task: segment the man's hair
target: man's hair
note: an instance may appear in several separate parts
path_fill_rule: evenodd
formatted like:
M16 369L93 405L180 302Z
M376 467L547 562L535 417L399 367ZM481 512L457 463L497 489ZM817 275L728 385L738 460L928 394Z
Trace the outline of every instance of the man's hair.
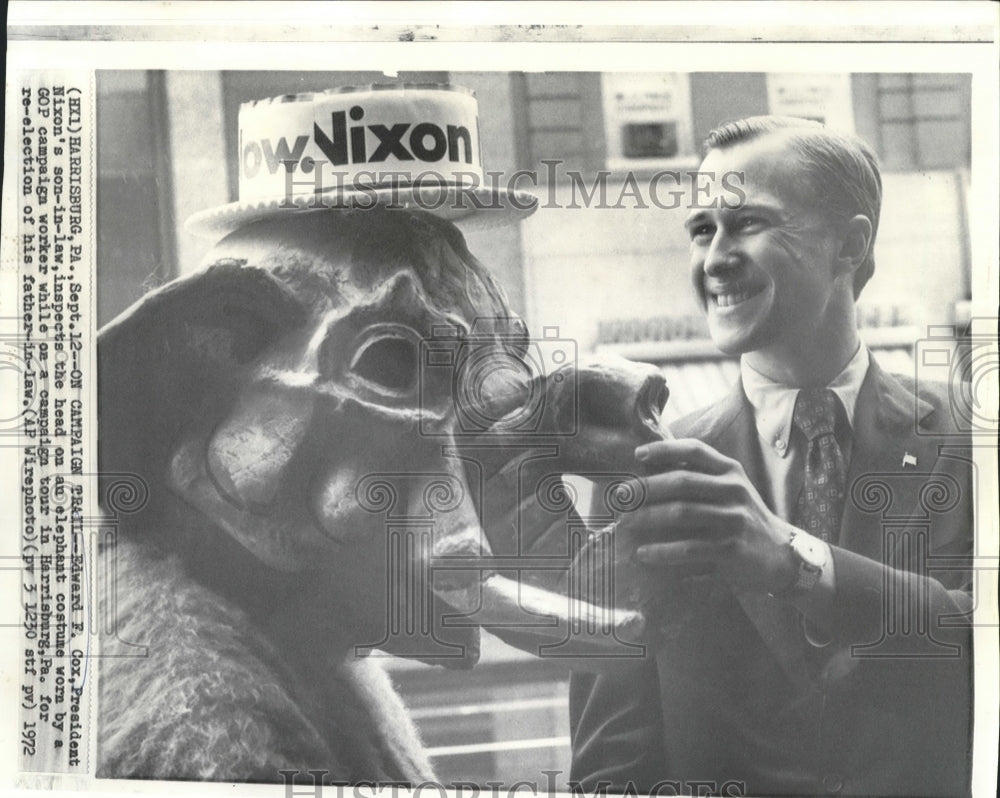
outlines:
M857 297L874 272L873 248L879 222L882 193L882 183L877 159L870 147L857 136L832 130L814 121L795 117L771 116L757 116L721 124L709 133L704 143L705 151L724 149L754 140L775 132L781 133L806 169L804 178L807 189L816 206L839 221L845 221L858 214L865 215L873 225L867 253L853 277L853 294Z

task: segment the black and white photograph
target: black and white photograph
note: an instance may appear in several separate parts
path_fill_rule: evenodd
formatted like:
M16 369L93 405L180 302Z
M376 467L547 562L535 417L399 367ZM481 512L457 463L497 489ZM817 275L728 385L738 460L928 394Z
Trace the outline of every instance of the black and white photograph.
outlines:
M367 4L314 4L324 24L281 15L275 4L185 3L144 16L137 4L91 3L91 22L61 3L22 3L8 29L0 436L10 507L4 514L5 695L11 709L0 746L11 790L312 796L348 786L357 794L811 796L974 796L995 794L998 705L997 15L978 2L948 26L940 4L868 4L873 14L912 8L910 23L882 27L854 12L831 22L834 4L776 3L794 16L824 11L823 26L772 20L758 33L747 20L760 3L642 4L603 5L601 24L533 24L529 7L507 25L474 2L381 16ZM700 24L696 7L733 17ZM39 6L66 11L60 25Z

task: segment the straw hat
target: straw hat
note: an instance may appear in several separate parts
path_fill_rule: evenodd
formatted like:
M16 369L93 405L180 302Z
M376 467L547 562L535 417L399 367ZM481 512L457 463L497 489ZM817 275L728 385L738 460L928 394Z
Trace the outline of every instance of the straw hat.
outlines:
M494 174L488 181L482 164L477 102L473 91L445 84L397 84L342 88L322 92L282 96L243 104L239 113L239 201L198 212L187 220L186 228L200 236L219 238L251 222L284 214L318 213L332 209L381 207L419 209L469 228L506 224L528 216L538 207L533 194L507 186Z

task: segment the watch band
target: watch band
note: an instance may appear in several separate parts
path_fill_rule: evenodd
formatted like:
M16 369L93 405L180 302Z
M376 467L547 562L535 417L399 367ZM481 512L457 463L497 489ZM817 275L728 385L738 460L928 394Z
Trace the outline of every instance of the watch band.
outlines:
M792 530L788 543L798 567L795 579L788 586L777 592L769 593L772 597L785 599L804 594L813 589L821 577L826 561L826 551L820 542L808 535L797 530Z

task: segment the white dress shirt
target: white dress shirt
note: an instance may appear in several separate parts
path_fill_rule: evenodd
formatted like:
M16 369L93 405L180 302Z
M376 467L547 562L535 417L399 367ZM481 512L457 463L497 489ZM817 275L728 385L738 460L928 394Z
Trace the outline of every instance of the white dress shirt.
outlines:
M745 392L754 412L766 481L764 498L783 520L791 522L804 478L805 458L808 446L806 436L791 423L799 389L779 384L752 368L744 358L741 362L741 375ZM852 450L853 422L858 396L870 364L869 351L862 344L847 365L828 386L838 398L848 425L837 425L835 433L844 458L845 465L849 464ZM799 597L794 602L804 612L819 605L830 607L836 584L833 560L829 545L817 540L816 544L825 548L826 562L817 584L808 596ZM808 622L803 628L807 640L814 646L824 647L830 639Z
M808 442L801 432L793 427L792 418L799 389L779 384L754 369L743 359L741 363L741 374L745 392L754 411L769 495L765 496L777 514L785 520L791 521L803 480L805 456ZM838 428L837 437L846 464L850 461L854 412L860 389L868 370L870 360L867 348L861 345L853 358L828 386L838 397L848 423L848 429Z

